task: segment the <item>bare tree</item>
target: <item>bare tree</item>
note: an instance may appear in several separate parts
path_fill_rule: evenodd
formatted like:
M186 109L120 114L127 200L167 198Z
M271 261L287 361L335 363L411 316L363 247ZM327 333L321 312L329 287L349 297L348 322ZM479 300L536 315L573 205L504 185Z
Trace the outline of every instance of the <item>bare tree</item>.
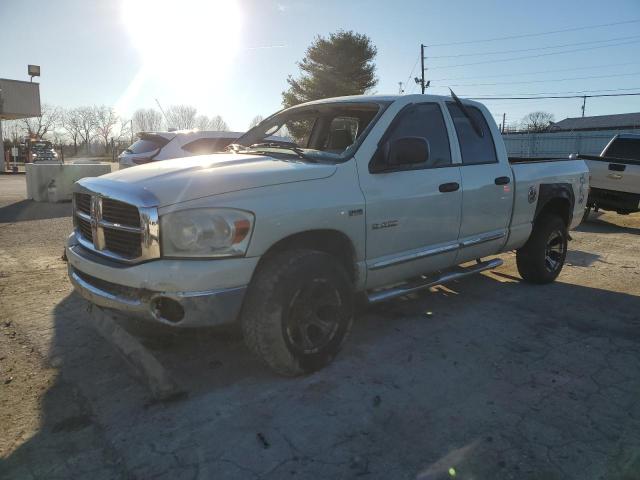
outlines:
M168 124L168 128L174 128L179 130L186 129L193 129L196 125L196 115L197 111L195 107L187 105L182 104L170 106L166 113Z
M95 135L96 123L95 107L84 106L74 109L74 114L77 118L79 131L79 136L82 144L84 144L88 152L89 151L91 142Z
M95 130L97 134L103 141L105 149L105 153L107 153L109 149L109 139L113 136L114 128L118 122L118 117L115 111L112 107L101 106L94 108L94 114Z
M211 129L217 131L226 131L230 130L228 125L220 115L217 115L211 118Z
M134 132L149 132L162 130L162 125L163 117L159 111L152 109L139 109L134 112L132 119Z
M60 118L60 108L47 104L42 104L41 109L41 116L22 119L23 125L28 135L40 138L44 137L47 133L56 127Z
M250 129L256 126L263 121L263 117L260 115L256 115L251 121L249 125L249 129Z
M204 131L213 129L211 127L212 122L210 118L205 115L198 115L195 119L195 128Z
M22 121L18 120L4 120L2 123L2 127L5 140L10 140L14 144L19 144L20 138L24 136L26 132Z
M547 131L549 127L553 124L554 120L553 114L547 112L541 111L536 111L528 114L523 117L522 122L523 129L532 132L542 132Z
M64 110L61 116L61 125L69 138L72 142L74 147L74 155L77 155L78 147L78 143L81 138L81 124L78 109L67 109L69 110Z

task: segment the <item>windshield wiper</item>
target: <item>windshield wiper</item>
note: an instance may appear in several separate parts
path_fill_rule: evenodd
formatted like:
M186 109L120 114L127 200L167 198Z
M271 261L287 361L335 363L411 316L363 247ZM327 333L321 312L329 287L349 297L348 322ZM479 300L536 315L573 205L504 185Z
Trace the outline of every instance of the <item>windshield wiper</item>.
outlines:
M246 147L247 151L251 151L255 148L258 152L262 148L273 148L287 150L294 152L299 158L304 159L313 163L317 163L317 160L311 157L307 156L301 148L293 145L283 145L282 143L274 142L266 142L264 143L259 143L253 144L248 147Z
M456 104L465 116L469 121L475 132L479 137L484 137L484 133L481 127L465 106L453 91L454 90L450 89L451 96Z

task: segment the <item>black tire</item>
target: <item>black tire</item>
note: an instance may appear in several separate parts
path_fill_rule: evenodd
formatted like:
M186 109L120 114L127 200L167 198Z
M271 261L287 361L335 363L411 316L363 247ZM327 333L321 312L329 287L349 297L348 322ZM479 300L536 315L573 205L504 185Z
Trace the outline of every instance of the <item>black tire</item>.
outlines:
M567 226L559 216L551 214L543 214L535 221L532 233L525 245L517 251L516 256L518 271L524 280L531 283L542 284L550 283L556 279L563 267L567 252L568 236Z
M332 255L312 250L293 250L275 254L259 267L252 280L242 310L241 321L245 342L250 350L274 371L285 376L294 376L319 370L332 361L339 351L350 331L353 322L354 300L354 290L351 280L342 265Z

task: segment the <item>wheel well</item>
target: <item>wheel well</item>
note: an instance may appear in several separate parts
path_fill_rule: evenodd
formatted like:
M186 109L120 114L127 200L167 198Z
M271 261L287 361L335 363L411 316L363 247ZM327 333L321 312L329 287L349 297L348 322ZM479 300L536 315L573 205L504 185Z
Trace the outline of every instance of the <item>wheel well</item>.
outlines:
M564 222L568 226L571 221L571 206L570 201L566 198L557 197L548 201L543 207L537 214L536 219L545 214L554 214L560 216Z
M280 240L270 247L260 260L258 266L267 258L276 253L291 249L308 249L320 251L327 253L337 258L341 263L353 281L357 280L358 272L356 264L356 256L355 249L350 239L343 233L336 230L323 229L321 230L313 230L297 233Z

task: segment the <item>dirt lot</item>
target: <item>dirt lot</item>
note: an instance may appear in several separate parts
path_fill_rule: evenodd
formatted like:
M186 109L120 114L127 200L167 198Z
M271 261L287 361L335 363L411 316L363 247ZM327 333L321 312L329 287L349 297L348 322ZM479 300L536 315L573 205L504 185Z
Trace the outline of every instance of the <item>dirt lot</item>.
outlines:
M0 479L63 478L194 478L244 478L519 479L640 479L640 216L599 215L573 233L568 263L556 284L536 287L519 282L512 254L504 254L505 265L497 270L362 312L344 351L327 370L295 380L276 377L247 354L239 338L227 332L203 331L153 335L146 329L139 338L186 394L165 402L154 401L146 385L112 345L94 330L84 302L72 293L61 256L64 241L71 228L68 205L35 205L24 200L23 177L0 176Z

